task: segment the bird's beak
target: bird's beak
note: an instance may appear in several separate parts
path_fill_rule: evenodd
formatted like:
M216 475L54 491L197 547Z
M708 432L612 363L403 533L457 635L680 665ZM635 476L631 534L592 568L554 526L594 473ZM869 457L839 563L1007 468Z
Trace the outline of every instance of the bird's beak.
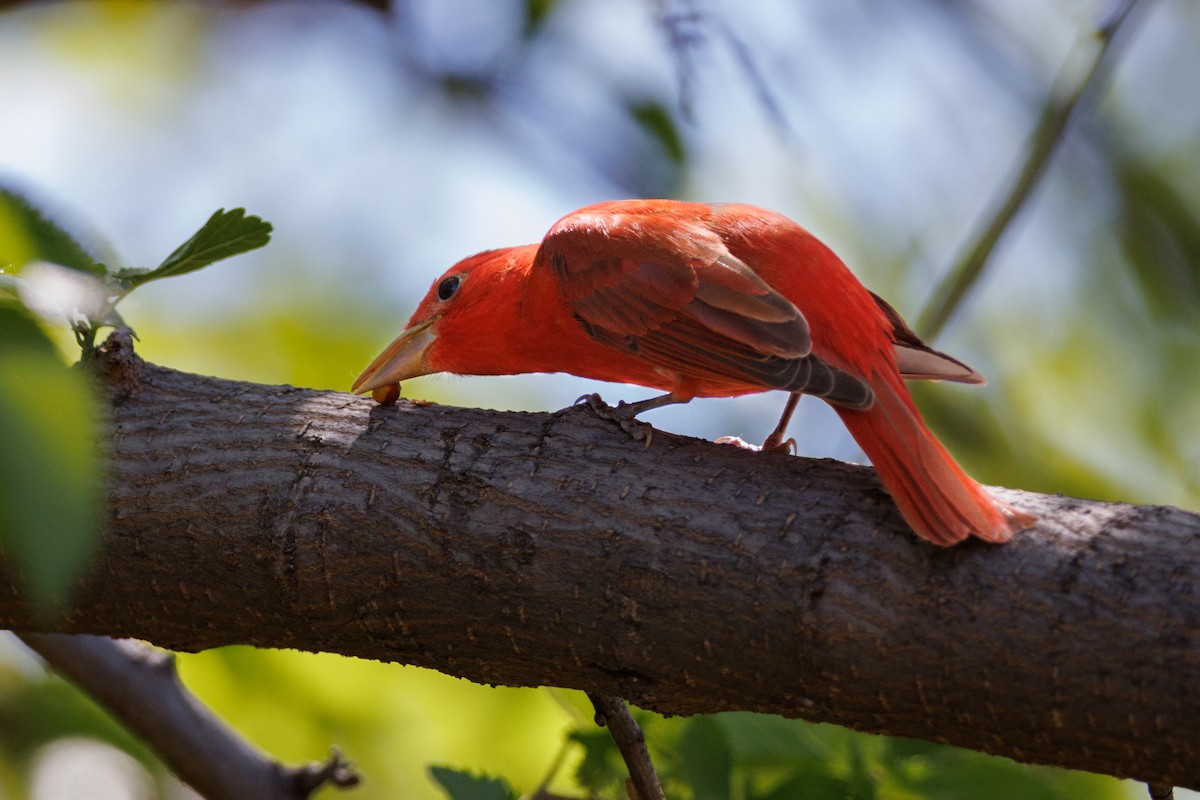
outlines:
M428 366L427 361L428 350L436 337L432 327L436 320L429 320L405 330L374 359L353 384L352 392L358 394L433 372Z

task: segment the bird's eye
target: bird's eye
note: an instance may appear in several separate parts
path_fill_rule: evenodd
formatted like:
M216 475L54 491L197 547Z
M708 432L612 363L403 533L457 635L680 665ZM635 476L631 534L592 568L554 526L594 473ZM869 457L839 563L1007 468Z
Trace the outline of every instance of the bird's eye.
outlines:
M462 282L462 277L459 275L453 275L443 279L438 285L437 290L437 296L440 301L447 301L456 293Z

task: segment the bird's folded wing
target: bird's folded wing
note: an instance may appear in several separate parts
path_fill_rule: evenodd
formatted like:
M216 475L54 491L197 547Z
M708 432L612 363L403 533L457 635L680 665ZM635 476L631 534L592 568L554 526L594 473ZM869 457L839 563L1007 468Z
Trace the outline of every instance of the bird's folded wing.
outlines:
M871 393L865 382L833 368L812 354L808 324L796 306L762 280L751 267L731 254L720 237L703 226L649 216L591 214L564 218L544 239L540 259L557 273L563 298L588 333L599 342L633 353L656 366L700 379L809 392L850 406L870 405Z

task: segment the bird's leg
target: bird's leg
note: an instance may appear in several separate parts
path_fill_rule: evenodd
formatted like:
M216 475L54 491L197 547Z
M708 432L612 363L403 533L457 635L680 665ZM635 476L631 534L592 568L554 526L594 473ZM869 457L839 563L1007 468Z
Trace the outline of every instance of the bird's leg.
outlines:
M597 393L581 396L574 405L585 404L600 418L615 422L636 441L644 441L647 448L650 445L653 429L649 424L636 420L637 415L649 410L686 401L678 399L671 393L632 403L619 402L616 407L608 406Z
M803 393L793 392L789 396L780 420L776 427L764 442L761 448L764 451L777 451L781 450L792 453L796 452L797 444L794 438L785 438L787 428Z
M795 453L797 449L796 441L792 438L784 439L788 425L801 397L802 393L798 392L792 392L789 397L780 420L776 427L761 446L752 445L735 436L728 436L717 438L716 443L731 444L746 449L764 452L784 451L791 453Z

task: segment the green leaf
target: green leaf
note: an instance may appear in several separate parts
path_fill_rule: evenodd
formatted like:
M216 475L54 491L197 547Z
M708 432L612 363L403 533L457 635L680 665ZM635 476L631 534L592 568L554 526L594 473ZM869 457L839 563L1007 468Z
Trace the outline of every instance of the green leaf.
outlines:
M525 19L524 32L527 37L537 32L554 9L557 4L557 0L525 0Z
M0 440L4 445L0 450L0 550L7 560L15 562L34 604L48 611L65 600L68 587L84 565L96 541L100 525L102 496L101 466L96 449L99 424L94 409L99 405L83 375L64 366L32 319L13 302L0 304Z
M0 271L7 270L18 272L24 265L34 261L47 261L96 276L104 275L104 267L96 263L74 237L35 206L27 198L9 188L0 185Z
M821 762L827 760L833 745L827 740L831 732L838 730L832 727L772 715L747 712L729 712L716 715L722 726L735 761L741 765L755 765L770 766L782 764L795 764L800 761Z
M272 226L257 216L246 216L244 209L238 208L228 212L222 209L213 214L201 229L163 261L158 267L152 270L129 268L120 270L114 275L128 290L153 280L180 275L198 270L212 263L264 246L269 242Z
M583 746L584 754L576 771L576 780L580 786L593 792L598 793L624 782L626 775L625 767L616 745L606 728L596 730L578 730L570 732L569 738Z
M517 794L504 779L485 776L478 776L462 771L440 766L431 766L430 771L431 777L443 788L450 800L516 800Z
M1156 317L1194 325L1196 308L1200 300L1200 219L1191 201L1177 190L1164 174L1134 163L1124 163L1117 170L1122 191L1119 198L1123 206L1116 221L1121 244L1143 297Z
M872 771L873 763L865 751L867 744L877 746L880 740L856 735L848 740L848 760L849 774L847 778L847 797L865 800L870 800L878 795L875 776Z
M820 771L800 772L762 794L755 795L755 800L793 800L798 797L807 800L846 800L852 796L850 786L843 780Z
M663 150L675 165L682 165L686 158L686 151L682 137L671 115L662 104L654 102L632 104L629 111L642 128L659 143Z
M678 774L691 785L695 800L728 800L731 796L733 762L730 746L724 729L716 718L709 716L698 716L690 719L677 745L676 752L679 762Z
M7 354L26 352L48 359L58 359L58 353L52 341L46 336L33 317L16 299L0 298L0 360Z

